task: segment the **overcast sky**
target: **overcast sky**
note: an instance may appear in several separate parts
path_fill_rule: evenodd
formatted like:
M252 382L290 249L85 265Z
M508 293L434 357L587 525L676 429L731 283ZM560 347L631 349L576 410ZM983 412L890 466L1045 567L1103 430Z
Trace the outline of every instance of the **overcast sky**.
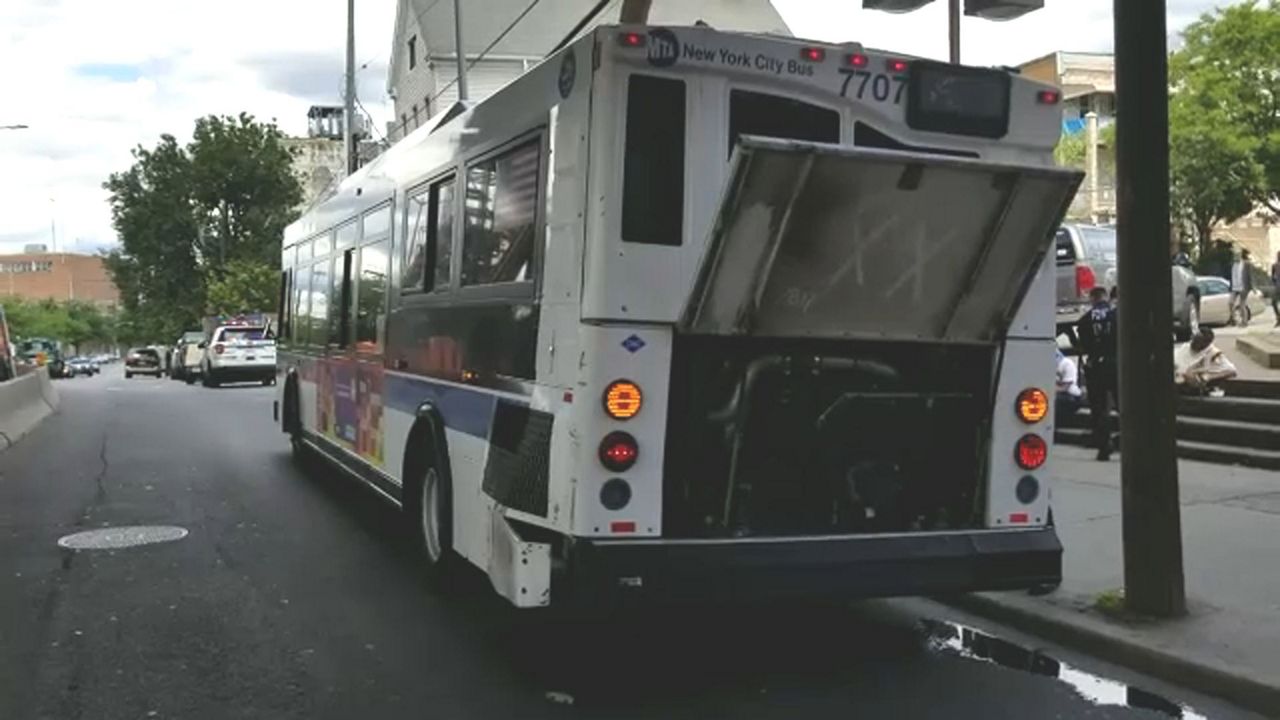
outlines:
M0 125L27 124L28 130L0 132L0 252L19 252L26 243L49 243L54 220L59 249L90 252L116 243L101 184L110 172L128 168L130 149L140 143L150 147L164 131L187 140L196 116L246 111L262 119L275 119L288 134L304 134L309 105L340 103L345 19L344 0L0 0ZM1014 22L963 21L964 62L977 65L1014 64L1056 50L1108 50L1112 47L1111 0L1046 0L1046 8ZM869 46L936 58L946 58L945 0L906 16L863 11L859 0L776 0L776 6L797 35L832 41L859 41ZM385 86L396 0L357 0L357 56L360 97L380 125L389 115ZM1171 32L1218 3L1207 0L1168 0Z

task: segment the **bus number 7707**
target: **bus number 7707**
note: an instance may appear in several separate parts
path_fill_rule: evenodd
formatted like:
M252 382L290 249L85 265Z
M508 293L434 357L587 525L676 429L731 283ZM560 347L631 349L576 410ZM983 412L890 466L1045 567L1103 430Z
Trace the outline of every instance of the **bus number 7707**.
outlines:
M892 95L892 103L896 105L901 104L902 98L907 85L907 77L902 75L890 75L886 73L875 73L865 70L842 70L845 78L841 88L841 97L850 97L850 87L856 79L856 91L852 96L859 100L865 99L868 95L877 102L884 102L889 101Z

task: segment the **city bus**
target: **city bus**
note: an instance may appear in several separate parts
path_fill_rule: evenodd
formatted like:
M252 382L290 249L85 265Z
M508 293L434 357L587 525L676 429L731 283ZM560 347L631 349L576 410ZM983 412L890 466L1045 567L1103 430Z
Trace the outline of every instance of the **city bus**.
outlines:
M1058 90L1003 69L965 68L866 48L691 27L596 27L477 105L457 105L355 173L286 230L282 246L277 419L296 453L318 456L402 511L420 547L422 568L443 589L468 564L486 574L495 591L519 608L576 604L849 598L1045 587L1060 581L1061 549L1050 514L1055 282L1051 240L1081 177L1052 163L1061 120Z

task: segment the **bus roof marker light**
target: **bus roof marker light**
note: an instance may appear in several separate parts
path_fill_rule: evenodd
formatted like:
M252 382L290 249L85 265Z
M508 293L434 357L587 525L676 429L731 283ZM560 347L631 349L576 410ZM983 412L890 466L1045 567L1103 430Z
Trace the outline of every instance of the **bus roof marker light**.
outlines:
M867 67L869 63L869 59L867 55L860 53L854 53L846 55L845 61L848 66L856 68L863 68Z
M810 62L823 62L825 59L826 52L823 48L815 47L805 47L801 49L800 54L801 58Z
M907 61L900 59L890 59L886 61L886 66L889 72L901 74L907 72L908 66Z
M618 35L619 44L625 47L636 48L641 48L645 47L647 43L647 39L644 34L635 32L623 32Z
M1037 102L1040 104L1051 105L1055 105L1059 103L1061 99L1061 93L1057 90L1042 90L1037 93Z

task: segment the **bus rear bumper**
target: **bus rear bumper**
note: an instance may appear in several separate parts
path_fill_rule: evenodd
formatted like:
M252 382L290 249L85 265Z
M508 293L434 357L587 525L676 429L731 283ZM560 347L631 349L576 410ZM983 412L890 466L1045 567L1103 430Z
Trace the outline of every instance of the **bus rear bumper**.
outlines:
M1062 546L1052 527L1025 530L960 532L881 536L704 540L574 540L569 553L565 579L575 600L591 603L633 599L646 602L709 602L803 599L845 599L1039 588L1060 583Z

